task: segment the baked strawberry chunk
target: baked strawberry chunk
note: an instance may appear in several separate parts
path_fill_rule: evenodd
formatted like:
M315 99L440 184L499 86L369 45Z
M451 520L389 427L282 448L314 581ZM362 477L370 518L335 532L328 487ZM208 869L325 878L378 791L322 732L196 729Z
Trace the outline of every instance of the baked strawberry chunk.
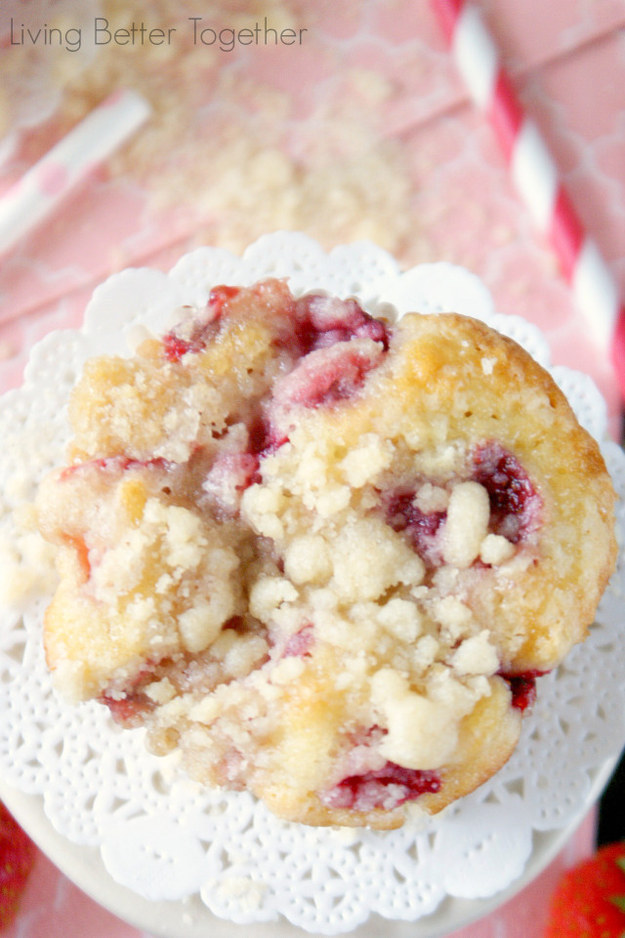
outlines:
M296 633L289 637L284 647L283 653L283 657L302 657L310 655L315 640L314 635L314 627L311 625L306 625Z
M309 294L297 300L294 309L294 336L301 356L306 355L311 351L356 338L368 338L375 342L380 342L386 351L389 343L389 327L381 320L375 319L364 311L354 299L343 300L318 294Z
M206 306L203 312L197 316L190 328L188 323L181 327L177 327L165 334L162 340L163 354L167 361L173 363L179 362L183 356L189 353L197 353L205 349L208 343L217 330L217 321L222 314L227 303L239 294L239 288L222 285L212 289Z
M475 479L486 488L490 498L491 525L494 532L504 536L512 543L517 543L535 529L540 520L541 500L533 485L529 476L516 457L504 449L498 442L490 441L479 446L474 453Z
M544 675L549 672L534 669L524 672L513 674L501 672L501 675L508 684L512 694L512 706L520 711L524 711L531 708L534 704L537 696L536 683L537 678Z
M425 559L433 556L435 549L435 538L446 518L446 511L440 511L424 512L415 502L415 490L395 492L385 499L385 509L387 522L396 532L405 532L414 550Z
M358 340L342 341L325 348L319 348L308 353L288 376L277 383L274 396L278 404L296 404L311 407L334 404L351 398L362 386L366 376L380 361L383 350L381 345L368 339Z
M347 777L322 797L327 806L366 812L377 809L392 810L409 801L414 801L424 794L438 792L441 786L441 778L437 772L430 770L414 770L387 761L383 768L360 775Z

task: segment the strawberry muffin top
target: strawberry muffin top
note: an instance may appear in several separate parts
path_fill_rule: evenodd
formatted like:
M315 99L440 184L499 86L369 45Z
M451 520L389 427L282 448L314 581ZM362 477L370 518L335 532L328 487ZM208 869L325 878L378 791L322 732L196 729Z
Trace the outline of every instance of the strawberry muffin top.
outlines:
M295 298L284 281L271 279L249 287L215 286L204 309L184 308L179 325L162 337L146 339L133 356L89 360L70 402L73 437L67 465L44 480L37 499L40 530L58 549L59 586L45 616L45 652L59 688L73 700L99 699L122 725L146 725L148 744L156 754L179 749L189 774L206 784L251 791L281 817L305 823L393 828L402 824L413 804L433 814L491 777L512 754L539 675L557 666L573 644L583 640L615 562L614 492L596 442L582 429L552 378L515 343L475 320L452 313L403 316L397 323L374 318L356 301L314 293Z

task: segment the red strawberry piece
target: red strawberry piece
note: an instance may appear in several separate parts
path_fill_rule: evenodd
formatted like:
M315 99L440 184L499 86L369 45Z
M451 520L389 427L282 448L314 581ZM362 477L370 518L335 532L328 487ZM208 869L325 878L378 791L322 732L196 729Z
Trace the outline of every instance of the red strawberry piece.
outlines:
M489 441L479 445L474 454L475 480L485 487L489 495L491 515L490 520L491 527L495 532L504 536L513 543L517 543L538 526L542 507L541 499L527 473L515 456L495 441Z
M3 805L0 802L0 931L7 927L13 920L17 912L19 901L35 859L35 846Z
M301 404L312 407L325 404L329 405L350 398L363 383L368 372L379 363L382 353L381 347L366 340L355 340L347 342L339 342L326 348L316 349L303 358L295 369L275 384L274 396L278 401Z
M543 938L625 938L625 842L618 842L600 848L593 856L567 871L560 881L551 899L548 923Z
M311 649L314 644L314 631L312 625L305 625L301 630L290 636L285 645L283 653L283 657L305 657L311 654Z
M536 699L536 678L544 675L550 672L535 669L517 673L507 673L504 671L499 672L500 676L509 684L512 696L512 706L520 711L524 711L531 708L534 704Z
M388 761L382 769L367 772L361 775L347 777L325 794L324 801L333 807L346 808L358 811L368 811L378 808L392 809L413 800L425 793L440 791L441 779L436 771L409 769Z

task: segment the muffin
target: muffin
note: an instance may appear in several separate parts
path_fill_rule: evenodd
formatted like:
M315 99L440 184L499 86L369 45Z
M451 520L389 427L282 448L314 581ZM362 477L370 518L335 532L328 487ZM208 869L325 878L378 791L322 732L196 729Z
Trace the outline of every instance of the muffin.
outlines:
M476 320L452 313L404 315L397 323L373 317L356 301L313 293L295 298L283 280L269 279L250 287L216 286L203 309L183 308L179 325L160 338L146 338L132 357L104 357L88 361L69 405L73 436L67 464L43 480L38 497L39 530L56 547L60 583L44 619L46 657L60 691L73 701L100 700L121 725L146 727L148 745L155 753L179 752L190 775L206 785L251 791L281 818L313 825L399 827L415 805L432 815L483 783L506 762L518 742L523 717L535 697L537 677L557 666L573 645L583 640L615 563L614 492L597 444L582 428L553 380L520 346Z

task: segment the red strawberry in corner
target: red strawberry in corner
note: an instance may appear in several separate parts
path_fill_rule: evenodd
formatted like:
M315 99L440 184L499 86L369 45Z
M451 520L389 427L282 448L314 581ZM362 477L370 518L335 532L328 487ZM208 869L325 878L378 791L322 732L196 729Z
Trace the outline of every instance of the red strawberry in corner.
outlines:
M625 841L601 847L595 855L567 871L562 878L552 897L549 918L544 938L625 938Z
M9 813L2 803L0 803L0 931L7 927L15 916L21 895L35 858L35 846Z

